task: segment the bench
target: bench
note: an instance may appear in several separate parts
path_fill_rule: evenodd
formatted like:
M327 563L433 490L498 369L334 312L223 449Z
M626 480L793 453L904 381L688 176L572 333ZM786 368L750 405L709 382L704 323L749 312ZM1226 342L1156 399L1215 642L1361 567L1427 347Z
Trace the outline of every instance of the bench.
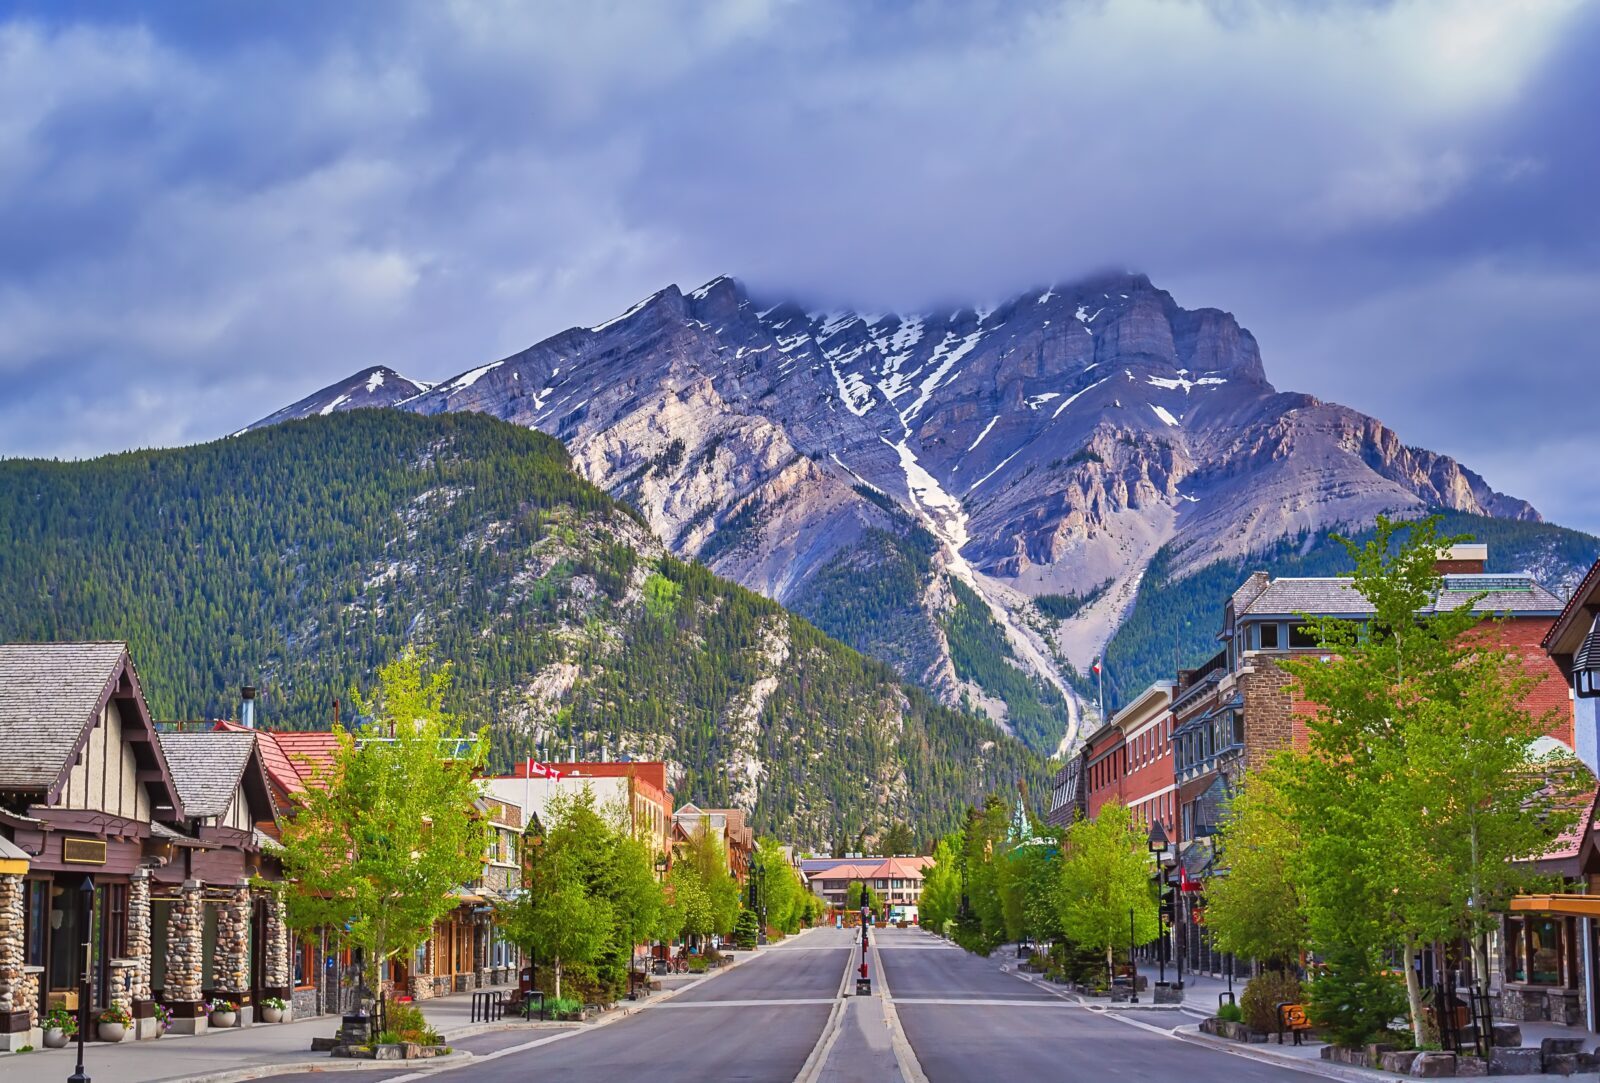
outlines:
M1279 1045L1283 1044L1285 1031L1291 1032L1293 1039L1293 1044L1297 1046L1302 1044L1302 1034L1313 1028L1303 1004L1284 1002L1276 1005L1276 1011L1278 1024L1277 1037Z

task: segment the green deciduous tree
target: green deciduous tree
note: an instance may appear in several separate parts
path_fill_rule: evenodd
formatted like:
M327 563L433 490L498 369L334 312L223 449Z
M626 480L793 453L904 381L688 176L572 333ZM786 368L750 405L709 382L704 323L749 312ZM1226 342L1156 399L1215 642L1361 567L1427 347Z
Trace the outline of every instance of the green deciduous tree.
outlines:
M714 933L726 936L731 931L741 907L740 883L729 873L726 850L706 817L687 840L679 844L668 878L668 899L663 939L673 939L679 936L708 936Z
M918 901L919 921L924 927L942 934L948 934L959 909L960 893L960 858L963 842L960 832L955 832L940 839L934 848L933 863L925 868L922 886Z
M1132 941L1137 944L1147 943L1157 935L1157 911L1146 837L1128 809L1114 801L1102 807L1094 820L1078 820L1067 831L1067 849L1060 866L1057 899L1061 931L1068 939L1085 948L1104 951L1109 968L1116 948Z
M563 974L569 966L591 967L602 991L613 996L623 987L635 945L659 924L662 905L661 890L655 879L648 845L631 835L625 810L596 807L593 793L586 787L574 794L559 794L547 805L545 833L528 847L525 891L500 914L508 936L539 959L552 962L556 997L561 997Z
M1413 962L1422 944L1481 933L1510 894L1539 880L1526 860L1544 853L1577 813L1564 767L1531 759L1530 744L1549 729L1552 719L1532 716L1522 704L1533 680L1481 627L1484 618L1459 596L1437 606L1442 584L1434 565L1442 549L1460 539L1439 537L1434 519L1399 524L1380 517L1373 538L1364 546L1347 545L1356 566L1354 585L1374 610L1365 622L1326 618L1312 622L1325 655L1284 663L1297 680L1298 693L1320 707L1309 723L1309 754L1292 760L1284 785L1303 846L1302 890L1312 939L1321 950L1358 955L1395 944L1402 951L1414 1035L1423 1040L1422 996Z
M1293 820L1293 811L1279 785L1280 766L1271 765L1248 775L1229 803L1218 837L1218 873L1208 881L1206 893L1206 923L1217 949L1257 960L1279 969L1296 964L1308 941L1305 912L1296 879L1301 857L1300 837Z
M859 910L865 898L865 905L876 914L883 915L883 902L881 894L870 885L860 880L851 880L847 886L845 897L846 907L853 910Z
M364 949L372 966L414 950L426 940L435 922L458 905L452 891L478 878L490 828L477 816L474 803L481 793L474 776L483 759L484 742L464 737L459 722L442 707L450 678L447 666L428 673L425 654L409 649L379 670L377 688L371 699L355 696L359 716L367 720L352 734L343 734L324 787L314 786L298 797L300 808L284 828L282 843L291 921L296 927L346 929L347 941Z
M806 924L816 912L813 902L820 904L820 900L805 887L781 846L775 839L763 838L758 841L755 862L764 872L764 898L767 922L770 927L786 934L795 933Z

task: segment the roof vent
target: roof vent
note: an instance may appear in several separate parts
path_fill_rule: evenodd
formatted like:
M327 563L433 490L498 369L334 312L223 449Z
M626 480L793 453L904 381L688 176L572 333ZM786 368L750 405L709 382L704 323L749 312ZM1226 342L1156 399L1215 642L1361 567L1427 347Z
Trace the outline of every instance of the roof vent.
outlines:
M256 689L252 686L242 686L240 690L241 701L239 721L241 726L253 730L256 726Z

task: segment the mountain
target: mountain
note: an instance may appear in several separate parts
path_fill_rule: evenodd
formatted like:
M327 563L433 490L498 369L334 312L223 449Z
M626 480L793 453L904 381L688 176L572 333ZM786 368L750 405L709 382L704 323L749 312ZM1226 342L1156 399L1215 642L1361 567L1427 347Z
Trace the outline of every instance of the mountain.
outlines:
M355 374L342 382L328 386L272 414L249 427L255 428L284 421L362 408L379 408L400 405L428 390L432 384L414 381L385 366L373 366ZM249 428L233 435L242 435Z
M906 314L807 311L797 304L752 299L737 281L723 276L687 294L670 286L596 327L567 330L512 356L480 366L394 405L422 414L481 412L559 437L586 478L636 507L669 548L787 606L951 702L977 705L1037 749L1056 749L1081 729L1087 668L1134 607L1144 575L1159 553L1167 582L1305 534L1438 508L1499 519L1539 521L1530 504L1499 493L1454 459L1410 446L1375 418L1270 384L1256 339L1226 311L1185 309L1141 274L1115 273L1029 291L1002 304ZM358 404L319 393L307 401L340 411Z
M812 847L909 821L926 834L955 827L965 803L1021 777L1043 792L1043 762L980 715L953 710L763 597L672 556L635 512L574 474L567 451L553 438L473 414L423 417L392 410L336 411L201 446L115 455L84 462L0 460L0 640L127 639L157 718L231 716L239 684L259 685L265 723L290 729L326 725L335 701L408 642L425 643L454 669L452 705L474 724L490 727L494 764L502 769L539 748L667 759L676 795L705 805L750 807L757 827Z

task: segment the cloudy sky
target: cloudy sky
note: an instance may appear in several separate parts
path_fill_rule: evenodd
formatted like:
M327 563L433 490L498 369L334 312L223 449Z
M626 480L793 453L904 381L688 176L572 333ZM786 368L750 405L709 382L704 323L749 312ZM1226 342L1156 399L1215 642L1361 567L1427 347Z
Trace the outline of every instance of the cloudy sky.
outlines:
M1272 380L1377 414L1411 442L1452 454L1561 523L1600 530L1600 424L1595 423L1600 311L1600 3L1569 0L1442 3L926 2L737 0L540 3L117 3L0 3L0 454L77 456L219 436L369 363L436 380L574 325L598 322L665 284L734 273L760 292L875 307L989 299L1112 264L1145 271L1184 305L1228 308L1259 336Z

